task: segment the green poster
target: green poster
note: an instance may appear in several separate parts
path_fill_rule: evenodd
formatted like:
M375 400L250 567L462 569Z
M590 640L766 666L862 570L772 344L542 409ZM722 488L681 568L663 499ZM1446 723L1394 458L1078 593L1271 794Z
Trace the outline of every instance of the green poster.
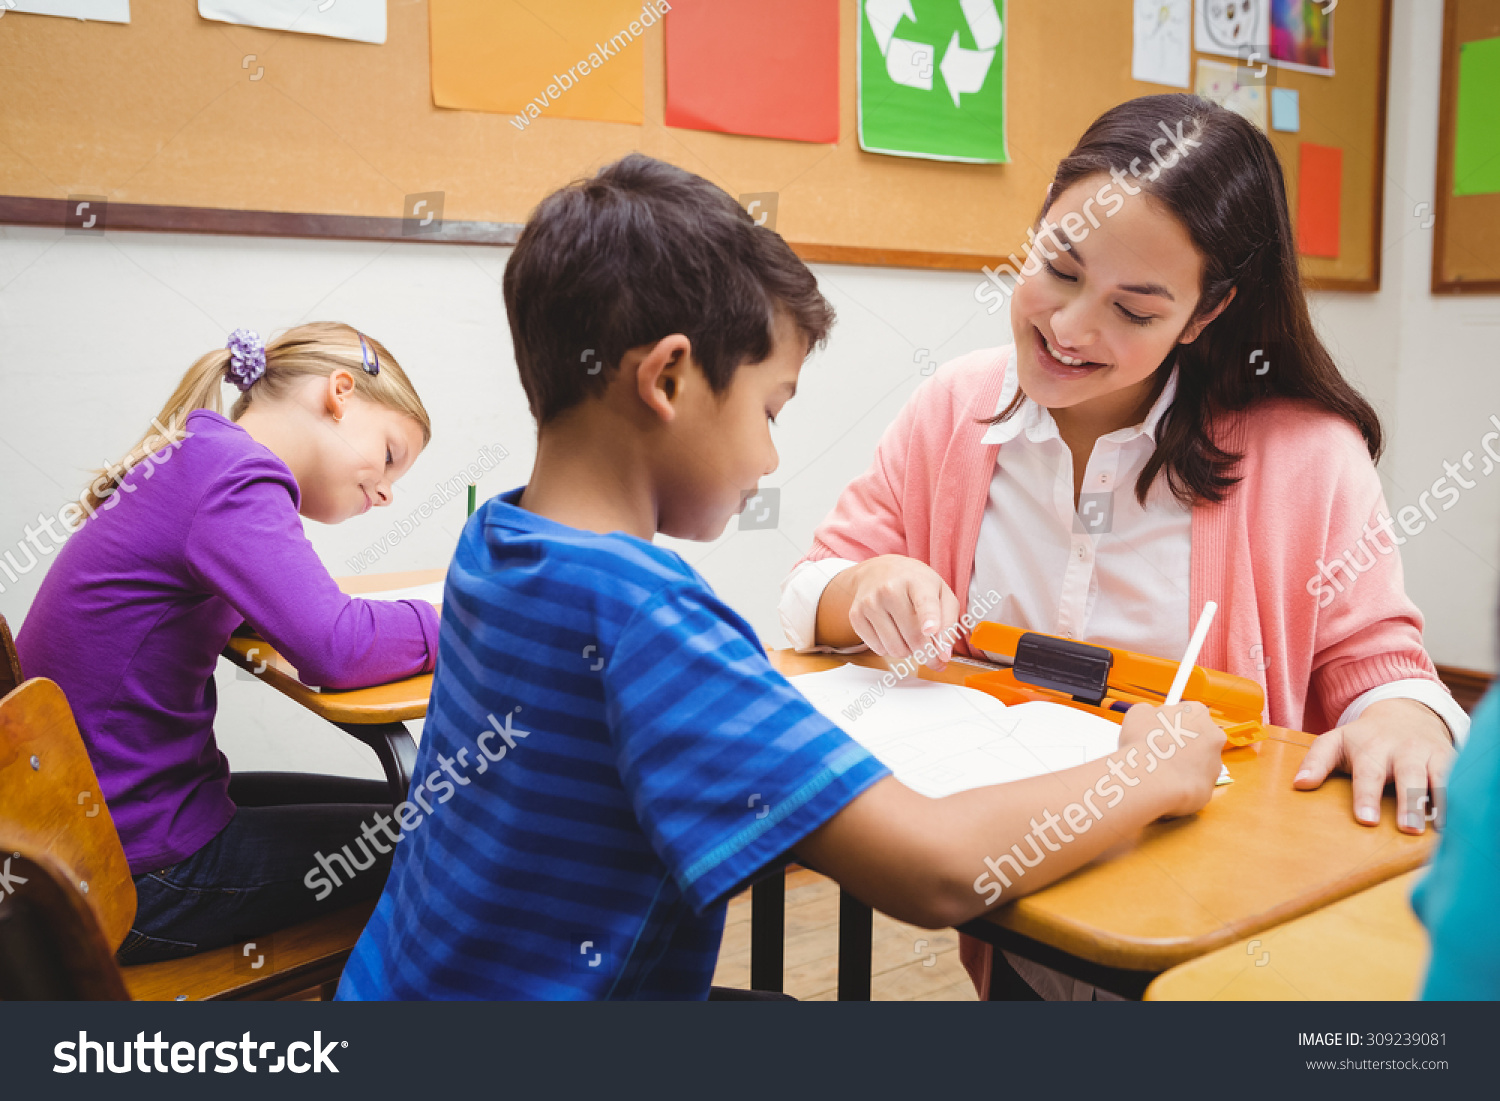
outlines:
M1454 193L1458 196L1500 192L1500 37L1462 43L1460 50L1456 123L1455 130Z
M858 126L860 146L864 151L914 157L982 163L1008 163L1005 127L1004 32L1005 0L861 0L858 45Z

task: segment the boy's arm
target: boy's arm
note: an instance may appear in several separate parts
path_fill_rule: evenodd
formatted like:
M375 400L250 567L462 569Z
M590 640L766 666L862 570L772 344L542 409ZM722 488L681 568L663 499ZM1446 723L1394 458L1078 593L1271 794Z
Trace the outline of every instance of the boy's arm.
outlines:
M793 848L797 855L872 906L902 920L926 927L954 926L977 916L1003 897L1006 901L1054 882L1161 817L1194 813L1207 802L1218 776L1224 736L1200 703L1164 708L1136 705L1123 723L1119 752L1071 769L1012 783L974 789L939 799L922 797L891 777L878 781ZM1032 864L1018 860L1012 846Z

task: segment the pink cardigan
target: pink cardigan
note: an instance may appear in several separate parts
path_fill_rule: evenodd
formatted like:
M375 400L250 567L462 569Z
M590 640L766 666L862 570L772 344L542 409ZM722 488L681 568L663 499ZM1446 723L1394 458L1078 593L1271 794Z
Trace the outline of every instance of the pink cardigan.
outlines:
M1366 525L1387 507L1363 438L1349 422L1304 402L1277 397L1221 418L1215 428L1218 446L1244 456L1236 471L1242 479L1220 504L1200 504L1192 510L1190 628L1208 599L1221 606L1198 664L1256 680L1266 689L1267 718L1272 724L1321 734L1355 698L1373 687L1408 678L1439 679L1422 643L1422 615L1405 595L1399 554L1358 547ZM918 390L883 436L870 469L850 484L819 528L805 561L833 556L857 561L884 554L904 554L932 565L967 609L975 548L1000 445L983 445L984 421L994 415L1012 348L979 350L948 363ZM1307 585L1323 564L1339 560L1342 591L1322 609ZM1372 556L1375 562L1363 573L1350 566Z

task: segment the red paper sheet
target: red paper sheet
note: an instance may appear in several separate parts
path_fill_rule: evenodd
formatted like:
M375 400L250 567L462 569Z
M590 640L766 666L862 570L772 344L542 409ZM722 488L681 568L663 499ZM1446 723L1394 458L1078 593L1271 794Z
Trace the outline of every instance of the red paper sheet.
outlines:
M665 18L666 90L665 122L667 126L810 142L837 143L839 135L839 0L677 0Z
M1305 255L1337 259L1339 253L1342 170L1342 148L1301 142L1299 164L1297 234L1299 251Z

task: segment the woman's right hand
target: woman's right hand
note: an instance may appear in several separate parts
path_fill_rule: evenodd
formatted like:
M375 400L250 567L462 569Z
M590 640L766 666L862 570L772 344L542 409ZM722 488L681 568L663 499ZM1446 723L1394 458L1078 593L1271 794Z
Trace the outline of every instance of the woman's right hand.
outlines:
M1122 724L1119 752L1127 757L1124 763L1132 776L1156 780L1161 801L1160 817L1176 817L1195 813L1208 803L1222 768L1221 754L1227 738L1203 704L1193 701L1169 707L1142 703L1131 707Z
M849 627L876 654L893 659L905 659L925 648L930 665L939 669L951 658L960 611L958 600L939 574L925 563L903 555L885 555L863 561L840 574L826 587L819 610L820 617L832 594L837 604L846 601Z

